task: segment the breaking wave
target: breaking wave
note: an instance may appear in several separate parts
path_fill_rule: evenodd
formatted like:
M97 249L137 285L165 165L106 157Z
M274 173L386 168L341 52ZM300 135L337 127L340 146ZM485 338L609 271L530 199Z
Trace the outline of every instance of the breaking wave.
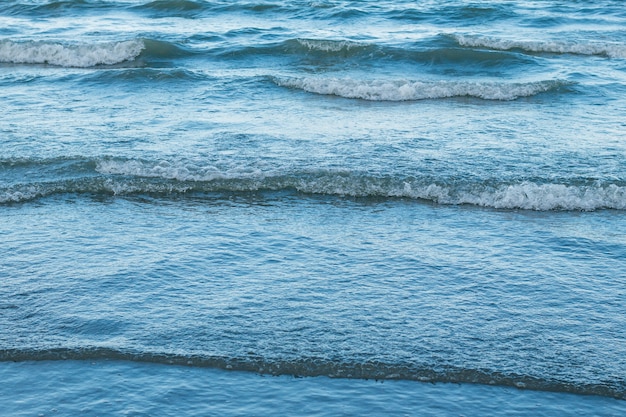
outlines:
M328 52L347 52L352 50L363 51L368 51L374 48L372 46L364 43L346 40L331 40L309 39L300 38L295 40L295 42L306 50Z
M626 58L626 45L618 43L585 41L583 42L577 42L573 40L567 41L525 41L505 39L491 37L467 35L452 35L452 37L459 45L463 47L484 48L503 51L507 51L515 49L519 49L525 52L532 53L570 54L603 56L611 58Z
M0 188L0 204L8 204L26 202L45 197L63 194L98 194L114 196L128 196L148 194L166 198L171 195L213 193L268 192L292 192L311 195L323 195L354 198L406 199L444 205L468 205L498 209L516 209L542 211L592 211L605 209L626 210L626 183L618 181L610 182L606 181L557 183L543 180L511 182L488 180L449 180L426 177L407 177L379 176L344 170L290 170L278 169L272 172L252 168L220 169L214 166L200 166L189 163L151 162L136 160L102 159L93 161L63 162L68 173L54 180L16 184ZM77 174L71 174L72 165L76 165Z
M358 80L347 78L297 77L276 77L272 80L278 85L284 87L303 90L312 93L324 95L332 95L345 98L358 99L373 101L411 101L429 99L441 99L459 97L469 97L490 100L510 101L523 97L528 97L543 93L563 89L570 84L559 80L551 80L521 83L492 82L488 81L425 81L395 80Z
M102 66L113 66L123 64L133 66L142 66L146 64L145 60L169 60L192 55L195 53L170 42L147 39L136 39L114 42L90 43L71 43L51 41L22 41L0 40L0 63L19 64L29 64L50 65L74 68L86 68Z
M5 40L0 42L0 62L18 64L45 64L66 67L86 68L101 65L112 65L134 60L142 53L146 46L143 40L132 40L117 42L78 44L67 44L58 42L36 41L18 41Z

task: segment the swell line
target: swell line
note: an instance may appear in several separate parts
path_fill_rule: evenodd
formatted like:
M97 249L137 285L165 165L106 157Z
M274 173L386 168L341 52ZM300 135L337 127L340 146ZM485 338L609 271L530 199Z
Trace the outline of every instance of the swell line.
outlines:
M450 80L420 81L399 79L395 80L368 80L345 78L323 77L275 77L271 80L280 86L304 91L321 95L331 95L346 98L373 101L411 101L431 99L441 99L459 97L467 97L487 100L510 101L525 97L529 97L548 92L568 92L571 83L563 80L548 80L516 83L487 81L454 81Z
M288 57L307 63L356 61L361 65L366 64L376 66L386 63L397 63L418 64L427 66L436 65L462 65L487 69L495 68L529 66L535 63L532 58L507 51L493 51L473 50L462 47L445 36L437 36L418 43L388 44L347 39L293 38L271 42L253 42L247 43L235 42L217 46L206 52L222 59L243 59L255 56Z
M378 175L352 170L275 168L271 171L250 167L219 168L213 165L199 165L182 161L176 162L111 159L107 158L94 160L24 161L17 163L0 163L0 165L16 182L0 187L0 204L24 203L51 196L68 194L118 196L150 195L160 198L179 198L182 194L197 197L213 193L237 194L242 193L273 192L297 193L303 195L324 195L342 198L401 199L444 205L465 205L506 210L565 211L626 210L626 182L615 180L570 179L562 183L540 178L529 180L466 179L424 176ZM22 172L26 172L36 164L39 177L26 181Z
M626 390L619 382L593 383L577 383L552 379L543 379L529 375L509 374L483 369L462 368L439 365L435 366L373 362L334 361L326 359L311 357L288 359L268 359L251 353L246 357L234 357L198 354L179 354L163 352L142 352L101 347L83 347L78 348L28 349L0 349L0 361L23 362L28 361L73 360L85 361L102 360L116 360L123 361L210 368L225 370L244 371L273 376L286 375L302 377L314 377L323 376L333 378L387 380L405 380L436 383L467 383L520 388L529 390L603 396L626 400Z
M571 54L578 55L597 56L622 59L626 58L626 45L615 42L605 42L586 40L582 41L570 40L544 40L540 41L507 39L501 38L483 36L467 35L457 35L450 35L461 47L484 48L500 51L520 50L526 53L533 54L543 53L552 54Z

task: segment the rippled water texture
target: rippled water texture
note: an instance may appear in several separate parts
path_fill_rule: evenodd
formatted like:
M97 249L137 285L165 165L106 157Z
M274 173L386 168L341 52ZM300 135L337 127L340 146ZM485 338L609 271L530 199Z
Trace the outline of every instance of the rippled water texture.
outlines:
M626 13L621 2L296 1L292 2L157 0L10 0L0 3L0 371L0 399L12 415L262 415L276 413L318 415L620 415L626 413L626 221L626 75Z

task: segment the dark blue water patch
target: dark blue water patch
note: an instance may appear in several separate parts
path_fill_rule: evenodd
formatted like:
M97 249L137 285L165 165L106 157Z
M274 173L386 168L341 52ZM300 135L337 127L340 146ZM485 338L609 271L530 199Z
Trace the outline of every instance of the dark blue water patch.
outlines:
M450 2L443 2L433 7L432 3L423 7L415 6L415 4L407 4L407 7L396 7L391 10L382 12L385 18L401 22L416 23L430 22L443 26L455 26L459 24L468 27L518 19L519 15L514 4L510 3L488 4L466 4Z
M161 12L168 16L187 16L192 15L207 8L207 3L202 1L184 0L154 0L134 7L132 8L139 10L149 10L157 13Z
M12 158L0 159L0 174L6 184L17 183L27 184L28 181L35 182L65 178L78 178L91 175L95 172L96 166L96 161L87 158L73 157L69 156L49 159L27 158Z
M442 64L469 65L485 67L500 66L526 66L532 64L534 60L512 53L493 51L471 50L463 48L432 45L438 43L439 38L435 38L414 44L407 44L400 46L391 46L341 40L305 39L295 39L284 42L281 46L286 52L310 56L315 55L319 58L329 57L346 58L356 58L361 60L370 59L374 60L385 59L392 61L405 61L426 64Z
M540 28L547 28L572 25L573 26L588 26L592 27L600 25L613 25L617 22L626 18L626 11L624 10L623 3L619 1L609 0L608 1L584 2L558 2L554 4L548 3L535 6L529 5L524 5L523 10L523 17L519 20L520 25L524 26Z
M49 18L74 15L78 12L83 13L99 13L118 9L122 6L116 1L98 0L51 0L40 2L30 2L22 0L15 0L13 1L7 1L0 5L0 13L5 13L16 16L26 16L36 18Z
M31 72L17 71L12 71L12 69L21 69L22 65L20 64L0 64L0 69L8 70L8 73L4 71L0 76L0 85L4 85L12 87L16 85L16 83L22 85L44 81L49 78L44 74L36 74Z
M145 48L142 52L142 56L152 58L169 59L173 59L195 55L196 52L179 44L167 41L150 39L143 39Z
M558 379L541 378L520 374L508 374L486 369L466 369L438 364L428 365L396 363L386 363L378 361L365 362L335 361L324 358L311 357L287 359L272 359L262 357L250 352L248 356L242 357L215 356L203 354L187 354L160 352L146 352L133 349L120 349L91 346L83 346L74 348L50 348L30 349L8 348L0 349L0 361L24 362L30 361L73 360L85 361L102 360L111 360L211 368L236 371L244 371L273 376L289 375L299 377L319 377L376 380L406 380L436 383L466 383L513 387L530 390L604 396L619 399L626 399L626 388L623 380L618 379L597 384L563 381Z
M142 39L144 48L138 56L128 64L135 66L160 68L158 67L174 67L179 66L178 60L189 58L202 56L204 51L200 50L196 50L180 43L162 40L150 39ZM119 66L127 65L125 62Z
M298 4L285 4L268 1L234 2L227 1L185 0L155 0L153 1L148 1L142 4L130 7L129 10L140 12L154 18L160 18L179 17L191 19L217 15L215 14L228 14L269 15L278 15L282 14L287 15L295 13L298 9Z

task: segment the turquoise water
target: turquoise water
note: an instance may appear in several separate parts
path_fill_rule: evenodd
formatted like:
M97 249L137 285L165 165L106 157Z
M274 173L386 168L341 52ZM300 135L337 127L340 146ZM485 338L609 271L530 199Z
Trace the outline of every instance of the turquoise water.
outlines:
M626 71L626 14L620 2L491 2L324 1L270 2L246 1L9 1L0 4L0 372L0 400L11 415L623 415L626 411L626 221Z

